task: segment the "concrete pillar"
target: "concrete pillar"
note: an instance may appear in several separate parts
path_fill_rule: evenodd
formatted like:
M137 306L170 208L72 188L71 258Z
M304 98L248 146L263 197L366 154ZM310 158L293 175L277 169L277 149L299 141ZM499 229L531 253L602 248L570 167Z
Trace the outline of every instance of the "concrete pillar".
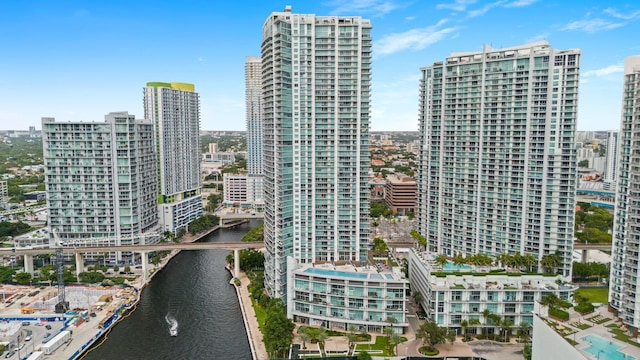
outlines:
M33 259L33 255L26 255L26 253L23 257L24 263L24 270L25 272L33 275L34 269Z
M583 249L582 252L582 257L581 262L584 263L588 263L589 258L588 255L588 249Z
M235 249L234 252L234 277L239 277L240 267L240 262L239 249Z
M75 255L76 275L79 279L79 274L82 272L84 272L84 254L82 253L76 253Z
M143 279L143 284L146 283L148 276L148 253L146 252L141 252L142 273Z

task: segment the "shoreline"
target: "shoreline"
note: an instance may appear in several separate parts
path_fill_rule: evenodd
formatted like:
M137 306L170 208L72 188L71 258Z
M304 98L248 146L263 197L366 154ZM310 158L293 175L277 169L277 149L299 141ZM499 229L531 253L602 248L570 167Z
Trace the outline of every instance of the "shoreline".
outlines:
M225 267L231 275L230 285L234 286L237 294L247 337L251 351L253 360L267 359L268 355L264 343L262 333L260 329L250 296L247 289L250 281L244 272L240 271L239 279L241 283L238 287L233 280L237 279L233 275L233 270L227 265Z

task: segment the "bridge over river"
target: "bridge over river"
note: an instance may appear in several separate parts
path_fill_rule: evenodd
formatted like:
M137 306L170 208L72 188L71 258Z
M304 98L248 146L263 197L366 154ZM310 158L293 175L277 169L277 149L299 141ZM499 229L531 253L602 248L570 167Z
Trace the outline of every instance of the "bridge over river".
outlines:
M210 242L204 242L200 243L192 242L187 242L183 243L170 243L135 245L107 246L78 246L74 247L66 246L62 248L62 253L75 254L76 270L77 275L84 271L84 253L100 253L117 251L128 252L133 252L142 254L142 269L144 281L148 275L148 262L147 253L157 251L190 250L223 249L234 251L235 265L234 273L237 277L239 270L239 250L244 249L257 249L265 247L262 242L236 242L230 243L218 242L214 243ZM56 252L56 248L2 248L0 251L0 256L18 255L22 255L24 259L24 271L33 274L34 270L33 263L33 256L40 254L52 254Z

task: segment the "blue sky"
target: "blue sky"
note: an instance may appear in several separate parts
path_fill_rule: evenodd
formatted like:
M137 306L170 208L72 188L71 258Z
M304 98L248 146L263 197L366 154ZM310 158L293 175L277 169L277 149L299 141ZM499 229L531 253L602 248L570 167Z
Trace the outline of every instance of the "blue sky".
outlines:
M244 62L247 55L259 56L263 22L270 13L291 4L295 13L312 13L318 15L357 15L370 19L374 28L373 93L371 131L416 130L420 68L442 60L454 51L480 51L484 43L499 48L544 39L557 49L582 48L578 130L606 130L619 128L624 57L640 54L640 5L637 1L459 0L422 0L214 1L206 0L156 1L53 1L4 0L0 4L0 129L26 129L32 125L40 129L40 117L54 117L59 121L103 121L105 113L124 110L143 118L142 89L148 81L173 81L194 83L201 98L201 130L245 130L244 93Z

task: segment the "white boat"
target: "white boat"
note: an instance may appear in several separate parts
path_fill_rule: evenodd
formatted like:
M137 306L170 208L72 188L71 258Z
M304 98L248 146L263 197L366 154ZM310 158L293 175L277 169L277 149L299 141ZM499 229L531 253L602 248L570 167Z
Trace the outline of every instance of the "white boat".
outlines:
M176 319L169 314L165 315L165 320L169 326L169 332L172 337L176 337L178 334L178 323Z

